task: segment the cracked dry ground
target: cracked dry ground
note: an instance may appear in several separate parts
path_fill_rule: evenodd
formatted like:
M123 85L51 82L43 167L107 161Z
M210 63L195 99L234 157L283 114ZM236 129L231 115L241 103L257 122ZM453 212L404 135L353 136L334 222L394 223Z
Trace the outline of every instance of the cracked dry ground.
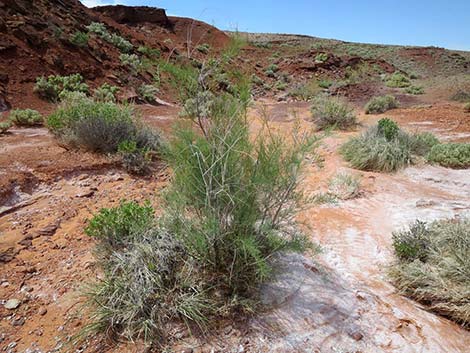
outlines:
M428 220L468 213L470 209L470 173L466 170L452 170L433 166L419 165L391 175L353 171L338 156L337 147L349 136L358 132L334 134L325 138L319 150L324 160L324 167L308 166L303 184L307 191L314 192L326 187L327 180L341 170L362 174L363 192L359 198L334 205L316 206L298 214L311 238L323 247L323 253L313 258L297 255L286 255L279 258L280 270L275 281L263 287L262 298L268 309L241 323L220 323L214 333L206 337L191 337L185 329L175 334L179 339L172 349L177 352L465 352L470 344L470 333L452 322L428 312L420 305L397 294L387 279L386 266L391 260L391 232L418 218ZM158 210L158 192L165 186L169 173L163 168L150 178L134 178L122 171L113 160L85 153L68 151L58 145L45 129L14 129L12 134L0 138L0 181L2 205L0 209L0 300L19 299L21 304L11 311L0 305L0 350L14 352L77 351L66 343L68 338L77 333L87 320L78 310L78 290L85 282L99 275L94 267L92 254L93 242L82 232L88 218L100 208L116 205L121 199L150 200ZM459 107L451 104L438 104L430 107L401 109L388 113L407 128L432 131L443 139L469 141L470 119L460 113ZM275 128L282 133L293 127L294 115L308 127L308 104L264 103ZM86 352L143 352L142 346L130 344L108 345L97 338L78 350ZM167 129L176 113L169 109L144 107L144 118L149 124ZM255 108L250 113L253 129L257 130L259 109ZM362 125L368 125L380 117L361 116Z

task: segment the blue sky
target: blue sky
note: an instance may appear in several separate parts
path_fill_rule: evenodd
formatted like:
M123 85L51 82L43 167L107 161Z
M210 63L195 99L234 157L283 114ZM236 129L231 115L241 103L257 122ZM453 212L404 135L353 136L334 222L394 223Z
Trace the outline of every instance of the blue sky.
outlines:
M301 0L279 1L255 0L128 0L80 0L88 6L107 4L143 5L166 8L168 14L199 19L214 25L221 29L233 29L237 28L241 31L303 34L349 41L371 43L411 45L433 45L453 49L470 50L470 0Z

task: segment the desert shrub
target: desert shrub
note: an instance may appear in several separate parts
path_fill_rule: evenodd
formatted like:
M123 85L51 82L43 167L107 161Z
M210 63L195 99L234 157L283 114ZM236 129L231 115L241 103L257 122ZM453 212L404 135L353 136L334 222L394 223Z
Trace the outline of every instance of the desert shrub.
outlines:
M412 158L413 152L411 146L413 138L405 132L401 131L395 123L389 119L384 118L380 120L376 126L373 126L360 135L349 139L346 143L341 146L340 151L344 158L355 168L362 170L390 172L395 171L412 163Z
M399 126L392 120L388 118L383 118L378 121L377 125L378 129L378 133L383 136L389 141L393 140L393 139L397 138L398 134L400 130Z
M312 80L305 83L299 84L294 85L289 91L289 95L297 99L304 101L308 101L318 95L321 91L316 81Z
M131 340L138 338L153 343L164 337L167 324L176 320L205 325L211 317L227 315L235 310L238 314L244 309L252 309L256 302L259 284L269 279L273 271L271 259L274 253L285 250L303 251L310 244L296 226L293 214L304 203L304 196L298 185L305 154L311 152L316 142L312 135L297 133L287 145L285 135L278 136L271 131L262 131L255 140L251 139L246 118L246 101L227 94L213 98L208 120L201 133L185 120L176 126L174 136L165 152L165 156L174 174L164 199L164 214L151 222L139 222L137 229L122 216L112 217L120 222L95 222L106 226L95 226L92 235L104 242L104 248L111 248L107 256L99 256L99 262L105 277L96 283L88 294L92 307L91 330L112 333ZM121 218L126 225L121 232ZM141 230L151 223L147 230Z
M196 47L196 51L197 50L202 53L204 54L208 54L210 50L210 45L206 43L204 43L199 45Z
M440 143L437 137L433 134L429 132L423 132L421 133L416 133L411 136L410 146L413 154L420 156L426 156L430 151L432 147Z
M67 76L52 75L47 77L48 78L42 76L37 78L34 90L41 98L54 102L60 100L62 95L66 94L68 92L79 92L88 93L88 85L83 82L83 78L79 73Z
M158 88L153 85L146 84L143 84L138 88L137 92L140 98L145 101L148 102L153 102L155 101L155 97L158 92Z
M333 82L329 80L321 80L318 82L318 86L322 88L327 89L331 87L333 83Z
M342 200L346 200L354 198L358 196L360 191L360 179L356 176L350 174L344 173L338 173L329 181L329 185L328 187L329 193Z
M392 74L388 76L387 76L385 80L386 86L394 88L403 88L407 87L411 85L409 78L403 74L399 72L396 72Z
M89 32L94 33L101 37L108 33L106 27L103 23L93 22L91 24L86 27Z
M469 102L470 102L470 92L463 91L459 91L457 92L451 96L451 100L457 101L462 103Z
M264 82L260 77L255 74L254 73L251 77L251 82L256 85L260 86L264 84Z
M122 52L126 53L130 52L133 48L132 43L120 36L114 33L110 34L107 30L105 25L102 23L93 22L87 26L87 30L91 33L97 34L101 38L111 44L112 44Z
M468 104L467 102L464 106L464 112L470 113L470 101Z
M418 222L414 223L409 229L401 232L395 233L393 243L397 260L390 268L390 276L395 286L404 294L428 306L430 310L443 315L461 324L469 326L470 322L470 285L469 280L470 272L470 221L467 217L462 219L436 221L429 224Z
M279 71L279 67L275 64L270 64L266 69L265 71L265 75L269 77L275 77L277 72Z
M417 259L424 261L426 260L428 248L428 229L426 223L420 221L416 221L406 230L399 232L392 233L393 245L395 254L400 260L407 261L413 261Z
M4 122L0 122L0 134L4 134L5 133L10 129L12 125L11 122L7 121L2 121Z
M322 96L314 99L311 109L314 121L319 129L333 128L337 128L341 130L346 130L357 125L357 120L352 107L345 102L338 98Z
M212 113L212 109L215 96L209 91L201 91L196 94L194 98L191 98L186 101L180 114L183 117L189 118L193 120L198 119L208 119Z
M133 240L132 238L138 234L147 230L152 224L154 220L154 210L149 203L141 205L133 201L121 201L120 206L113 208L102 208L88 223L85 229L86 234L97 239L103 247L103 250L108 252L122 247Z
M406 93L414 95L419 95L424 94L424 88L422 86L418 86L412 85L408 87L405 90Z
M275 85L275 87L277 90L281 90L282 91L286 90L288 86L287 83L281 81L277 81Z
M391 109L398 108L399 104L398 100L392 95L386 95L384 96L380 96L374 97L366 104L365 109L366 114L378 114L383 113Z
M96 101L101 102L116 102L116 95L120 89L116 86L114 86L107 83L104 83L94 91L94 95L93 96Z
M315 62L322 63L326 62L328 59L328 54L326 53L318 53L315 57Z
M43 124L43 117L38 111L30 109L15 109L10 111L9 119L14 125L19 126L35 126Z
M80 31L76 31L70 38L70 43L79 47L84 47L88 45L88 34Z
M160 50L156 48L152 48L147 46L139 46L137 50L140 53L150 58L157 59L161 56L161 52Z
M133 54L126 54L124 53L119 56L121 64L121 65L126 66L130 68L132 74L137 74L141 68L142 64L139 57L137 55Z
M470 143L446 143L444 144L436 144L431 148L427 158L431 163L435 163L445 167L454 168L470 168Z

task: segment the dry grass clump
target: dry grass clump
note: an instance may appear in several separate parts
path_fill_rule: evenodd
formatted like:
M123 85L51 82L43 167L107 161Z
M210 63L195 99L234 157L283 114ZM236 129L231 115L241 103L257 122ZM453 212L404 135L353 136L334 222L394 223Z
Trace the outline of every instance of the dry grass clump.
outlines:
M470 325L470 219L464 218L453 220L442 220L427 224L418 221L410 226L409 230L393 233L393 243L397 259L390 269L390 275L395 286L404 294L428 306L430 310L445 316L465 326Z
M401 169L413 163L415 157L425 156L432 147L432 146L440 142L431 133L423 133L411 134L401 130L395 122L387 118L380 119L377 125L371 127L359 136L353 137L340 147L340 152L346 161L350 162L351 166L360 170L371 171L392 172Z
M359 177L351 174L345 173L337 173L329 182L329 192L337 198L343 200L353 199L359 195L360 191L360 184L361 182Z

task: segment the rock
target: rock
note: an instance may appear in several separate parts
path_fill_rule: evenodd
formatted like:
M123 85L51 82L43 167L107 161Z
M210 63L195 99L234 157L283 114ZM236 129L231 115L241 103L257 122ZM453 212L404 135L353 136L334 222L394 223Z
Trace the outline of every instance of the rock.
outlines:
M4 305L5 308L11 310L13 310L19 307L21 303L22 302L18 299L16 299L12 298L14 299L9 299Z
M50 236L54 235L60 224L61 223L57 222L48 225L37 232L38 235L41 236Z
M353 331L349 333L348 333L350 337L357 341L358 341L362 340L363 336L363 334L361 332L357 331Z
M19 317L21 318L16 318L11 321L11 325L16 327L21 326L23 326L25 322L25 318L23 317Z
M43 306L41 306L38 311L38 314L42 316L44 316L47 312L47 308Z
M168 18L164 9L142 6L132 6L115 5L111 6L99 6L92 9L103 14L106 16L110 17L117 22L123 24L129 24L152 23L167 28L172 28L172 23Z
M90 189L88 190L83 192L76 195L76 197L81 198L88 198L93 196L95 192L94 190Z
M434 206L436 205L436 202L432 200L427 200L421 199L416 202L416 207L419 208L424 208Z
M31 234L27 234L23 237L24 238L17 243L21 245L28 247L32 245L33 236Z

